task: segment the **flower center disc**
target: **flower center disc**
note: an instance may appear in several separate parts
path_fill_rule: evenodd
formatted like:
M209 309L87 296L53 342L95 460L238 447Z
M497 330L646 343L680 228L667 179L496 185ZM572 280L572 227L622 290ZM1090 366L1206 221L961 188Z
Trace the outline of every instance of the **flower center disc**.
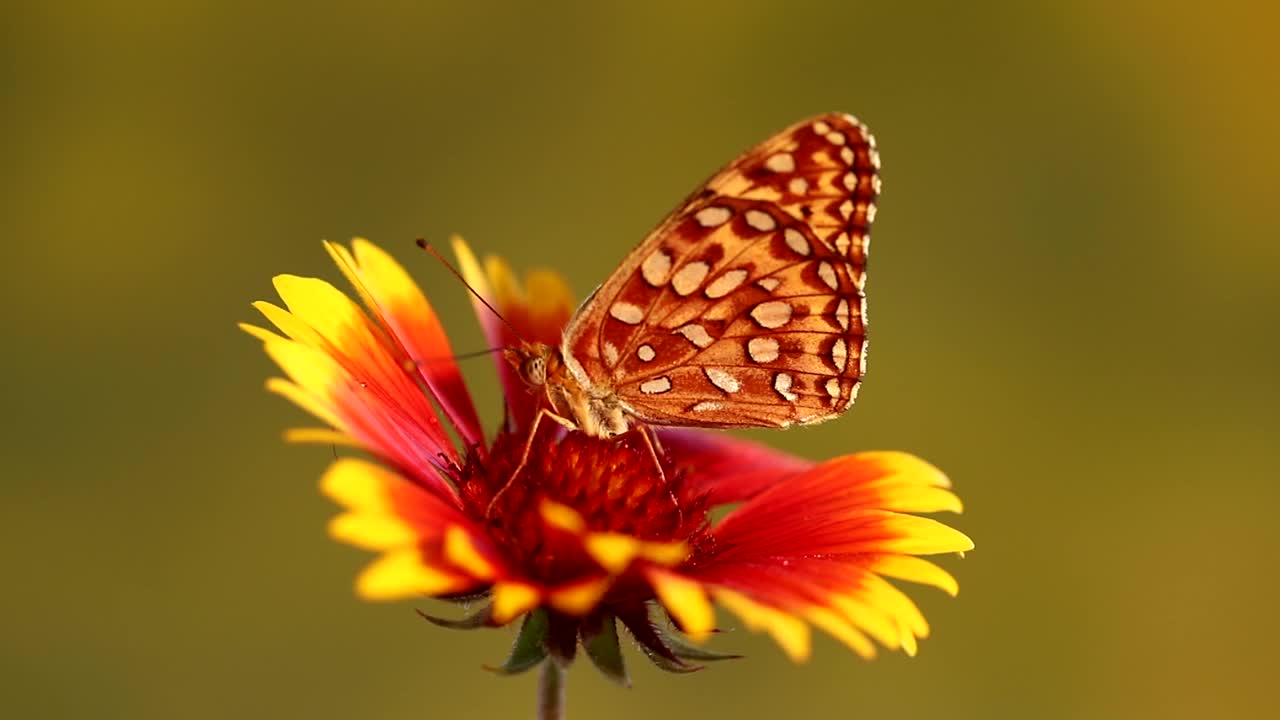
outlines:
M547 500L575 511L584 523L583 531L625 534L646 541L666 542L686 540L706 527L706 504L703 497L690 496L682 473L659 451L656 458L640 427L608 440L573 431L568 432L552 423L543 423L530 443L525 433L500 433L484 463L470 457L459 482L471 515L485 518L493 537L509 557L536 566L540 581L561 583L594 572L594 565L581 550L581 541L565 529L549 525L543 511Z

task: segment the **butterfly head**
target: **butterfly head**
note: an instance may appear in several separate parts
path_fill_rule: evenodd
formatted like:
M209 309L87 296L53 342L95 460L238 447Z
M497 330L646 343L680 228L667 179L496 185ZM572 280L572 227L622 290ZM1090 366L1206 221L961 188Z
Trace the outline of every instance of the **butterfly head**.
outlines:
M548 384L549 380L555 380L563 371L563 362L557 349L544 343L526 342L516 347L508 348L503 351L504 357L532 390L539 390Z
M612 437L626 431L629 425L614 393L591 392L576 380L570 372L559 349L542 343L524 342L520 346L504 349L504 357L520 376L533 393L544 393L550 410L569 426L596 437Z

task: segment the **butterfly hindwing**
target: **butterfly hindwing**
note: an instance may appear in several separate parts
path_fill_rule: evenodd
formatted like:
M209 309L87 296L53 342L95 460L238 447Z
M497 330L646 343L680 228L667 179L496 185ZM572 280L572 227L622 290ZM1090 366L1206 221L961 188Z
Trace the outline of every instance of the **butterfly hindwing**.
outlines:
M584 306L566 330L563 354L591 387L613 392L635 418L657 424L731 427L774 426L823 421L840 413L852 403L865 367L865 269L869 230L879 189L878 154L867 128L847 115L830 114L794 125L749 151L714 176L644 240Z

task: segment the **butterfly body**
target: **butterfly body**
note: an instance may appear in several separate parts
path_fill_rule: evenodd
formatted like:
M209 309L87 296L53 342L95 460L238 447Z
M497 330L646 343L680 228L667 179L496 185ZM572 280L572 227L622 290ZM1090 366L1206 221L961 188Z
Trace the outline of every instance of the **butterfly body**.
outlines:
M837 416L853 404L865 368L866 342L865 266L879 185L879 155L868 129L849 115L827 114L793 125L743 154L706 182L639 244L569 321L560 348L530 344L509 352L509 357L531 388L545 392L552 411L586 433L607 438L625 431L632 420L657 425L716 427L779 427L820 422Z
M532 391L544 393L548 404L554 416L568 421L576 429L595 437L613 437L627 431L628 423L624 409L616 394L607 389L586 384L575 375L566 361L561 349L541 343L525 343L505 351L508 362L514 367Z

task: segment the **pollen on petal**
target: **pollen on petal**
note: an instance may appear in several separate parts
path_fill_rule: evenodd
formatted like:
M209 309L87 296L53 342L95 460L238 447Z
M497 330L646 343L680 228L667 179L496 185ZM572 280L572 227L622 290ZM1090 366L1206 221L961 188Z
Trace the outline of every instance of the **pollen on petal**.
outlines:
M524 613L534 609L542 601L542 593L538 588L530 584L516 581L505 581L494 584L492 591L491 617L497 624L502 625L507 623Z
M644 577L649 581L661 603L680 625L680 629L696 641L704 640L715 627L715 612L702 585L692 579L670 572L656 568L647 568Z
M357 578L356 585L357 592L361 597L371 600L395 600L463 591L475 585L472 580L427 565L415 547L386 553L364 569Z
M611 585L612 581L610 577L599 577L571 583L548 591L548 602L553 608L567 614L575 616L584 616L594 609Z

